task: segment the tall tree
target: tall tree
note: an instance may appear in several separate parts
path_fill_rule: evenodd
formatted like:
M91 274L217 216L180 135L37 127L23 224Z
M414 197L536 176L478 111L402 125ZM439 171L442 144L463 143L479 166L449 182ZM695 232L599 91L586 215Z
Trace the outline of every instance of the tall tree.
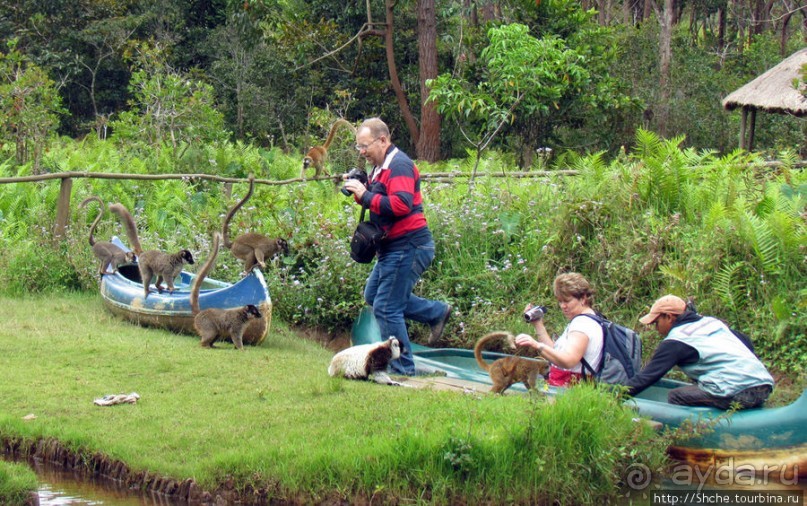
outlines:
M367 21L358 35L360 41L369 36L381 37L384 41L385 51L390 83L395 95L399 108L416 151L416 158L432 161L439 159L440 134L440 118L435 108L428 104L429 91L426 82L438 74L436 13L434 0L417 0L419 72L421 113L421 127L419 128L400 80L395 57L394 32L395 20L394 11L397 0L385 0L385 23L381 24L373 22L369 0L367 0Z
M216 44L211 48L211 52L216 58L210 65L211 75L217 82L219 87L233 96L235 129L236 137L242 140L245 136L245 120L248 108L254 105L249 102L255 96L251 92L256 87L255 64L256 57L266 49L263 43L251 44L246 43L249 39L242 23L236 23L234 18L226 25L218 27L210 33L209 44ZM260 40L257 33L252 32L252 40Z
M565 42L557 36L548 35L538 39L529 34L528 26L519 24L510 24L488 30L489 43L480 56L480 75L477 82L472 82L465 78L444 74L429 83L432 89L430 100L436 102L439 111L455 121L465 140L474 147L477 156L471 177L476 174L483 151L488 148L495 138L520 115L526 116L548 114L569 90L575 89L589 79L589 72L583 67L584 59L572 49L565 47Z
M385 0L385 23L373 23L369 0L367 0L367 13L368 19L359 36L360 41L369 36L374 36L383 38L390 83L399 106L400 111L408 130L413 144L418 146L420 133L413 115L409 106L406 94L401 84L395 59L394 34L394 14L395 0Z
M659 101L657 105L657 111L654 115L658 131L662 136L666 136L669 116L669 108L671 89L670 71L672 58L672 39L674 4L674 0L664 0L663 8L659 8L657 0L649 0L651 3L656 14L660 27L659 50Z
M418 158L429 161L437 161L440 157L440 131L441 125L440 116L434 103L428 100L430 91L426 84L428 80L436 78L438 74L437 37L437 29L435 5L435 0L419 0L417 5L418 15L418 38L419 72L421 104L421 129L416 149Z
M109 118L108 112L100 113L97 97L99 78L106 61L121 56L121 51L138 27L139 19L132 17L120 17L93 22L78 33L77 37L87 45L89 50L76 55L76 61L89 75L89 83L77 82L88 91L95 120L96 129L99 137L103 136L102 130Z

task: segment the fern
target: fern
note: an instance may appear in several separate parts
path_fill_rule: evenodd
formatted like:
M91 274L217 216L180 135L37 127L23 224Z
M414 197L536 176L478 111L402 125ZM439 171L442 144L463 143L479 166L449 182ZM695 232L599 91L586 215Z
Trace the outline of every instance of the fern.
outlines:
M691 284L692 278L692 273L688 271L682 266L668 265L663 265L659 267L660 273L668 279L668 292L679 293L692 293L692 288Z
M577 158L569 167L580 172L582 177L575 179L574 186L580 193L581 198L590 199L597 199L606 194L611 194L612 190L608 187L611 183L610 179L603 176L609 167L604 158L604 154L600 152L581 158Z
M780 270L781 266L779 255L779 247L769 224L753 214L746 212L746 220L750 224L752 233L750 237L751 243L753 250L761 264L763 272L770 274L778 274Z
M772 234L779 245L783 259L790 259L795 261L794 265L798 265L798 261L802 256L801 249L806 242L804 237L807 232L807 227L802 219L796 215L777 210L766 217L766 222Z
M716 201L710 206L703 219L702 222L705 229L713 231L724 227L728 220L728 214L725 206L720 202Z
M740 261L729 265L724 266L715 276L715 280L714 287L715 291L726 306L734 309L738 309L737 301L741 300L742 296L746 289L744 277L738 275L745 263ZM738 281L733 281L736 276Z
M775 198L769 194L764 196L756 205L755 213L757 216L764 217L774 211L777 207L777 202Z
M784 150L778 154L777 158L782 164L783 170L788 171L792 169L800 158L797 152L792 150Z
M651 131L639 129L636 134L636 145L633 151L636 156L641 159L648 159L656 156L662 143L659 135Z

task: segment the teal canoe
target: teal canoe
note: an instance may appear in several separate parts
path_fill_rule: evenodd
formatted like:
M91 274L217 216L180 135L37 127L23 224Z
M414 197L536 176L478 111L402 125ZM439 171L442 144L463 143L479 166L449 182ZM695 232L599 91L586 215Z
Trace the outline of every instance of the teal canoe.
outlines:
M678 442L668 450L672 457L711 472L739 473L753 471L757 476L762 475L773 481L807 479L807 389L791 404L779 407L742 410L730 413L713 408L672 405L666 401L669 390L686 384L678 381L663 379L637 396L626 400L625 404L634 409L641 415L671 428L693 423L709 427L701 435ZM413 344L412 349L416 365L444 371L447 377L489 385L491 381L487 373L478 367L472 349L432 348ZM365 307L353 325L351 336L354 345L381 341L380 332L370 309ZM508 355L492 352L482 352L488 362ZM522 384L515 384L510 390L526 391ZM549 395L559 393L563 390L549 387Z
M138 266L134 264L120 266L118 273L103 275L100 282L100 293L105 307L114 314L124 319L141 325L168 329L180 333L194 334L193 323L194 318L190 304L190 287L196 274L184 271L174 280L175 288L173 294L165 290L161 293L152 290L145 299ZM256 268L250 274L233 283L207 278L203 281L199 297L200 309L211 308L230 309L250 304L257 305L264 317L251 321L244 332L244 344L258 345L264 340L270 328L272 311L272 303L266 283L260 269ZM123 248L129 249L115 236L111 242Z

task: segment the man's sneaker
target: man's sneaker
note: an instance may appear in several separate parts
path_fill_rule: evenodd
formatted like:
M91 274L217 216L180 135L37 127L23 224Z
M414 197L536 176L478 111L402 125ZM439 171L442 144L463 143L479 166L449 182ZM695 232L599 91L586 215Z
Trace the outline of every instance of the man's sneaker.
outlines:
M451 305L447 305L446 310L442 318L435 324L431 326L431 332L430 336L428 340L428 344L431 345L435 344L440 338L443 332L445 326L451 315L452 309Z

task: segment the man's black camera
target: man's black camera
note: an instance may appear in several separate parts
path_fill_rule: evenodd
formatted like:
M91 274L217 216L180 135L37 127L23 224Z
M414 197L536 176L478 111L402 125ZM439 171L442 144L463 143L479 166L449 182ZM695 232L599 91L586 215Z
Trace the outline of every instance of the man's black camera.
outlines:
M366 186L368 182L368 177L365 171L361 169L357 168L353 168L346 174L346 179L354 179L359 181ZM350 196L353 192L343 187L340 191L346 196Z
M526 323L537 321L543 318L548 309L544 306L534 306L524 313L524 318Z

